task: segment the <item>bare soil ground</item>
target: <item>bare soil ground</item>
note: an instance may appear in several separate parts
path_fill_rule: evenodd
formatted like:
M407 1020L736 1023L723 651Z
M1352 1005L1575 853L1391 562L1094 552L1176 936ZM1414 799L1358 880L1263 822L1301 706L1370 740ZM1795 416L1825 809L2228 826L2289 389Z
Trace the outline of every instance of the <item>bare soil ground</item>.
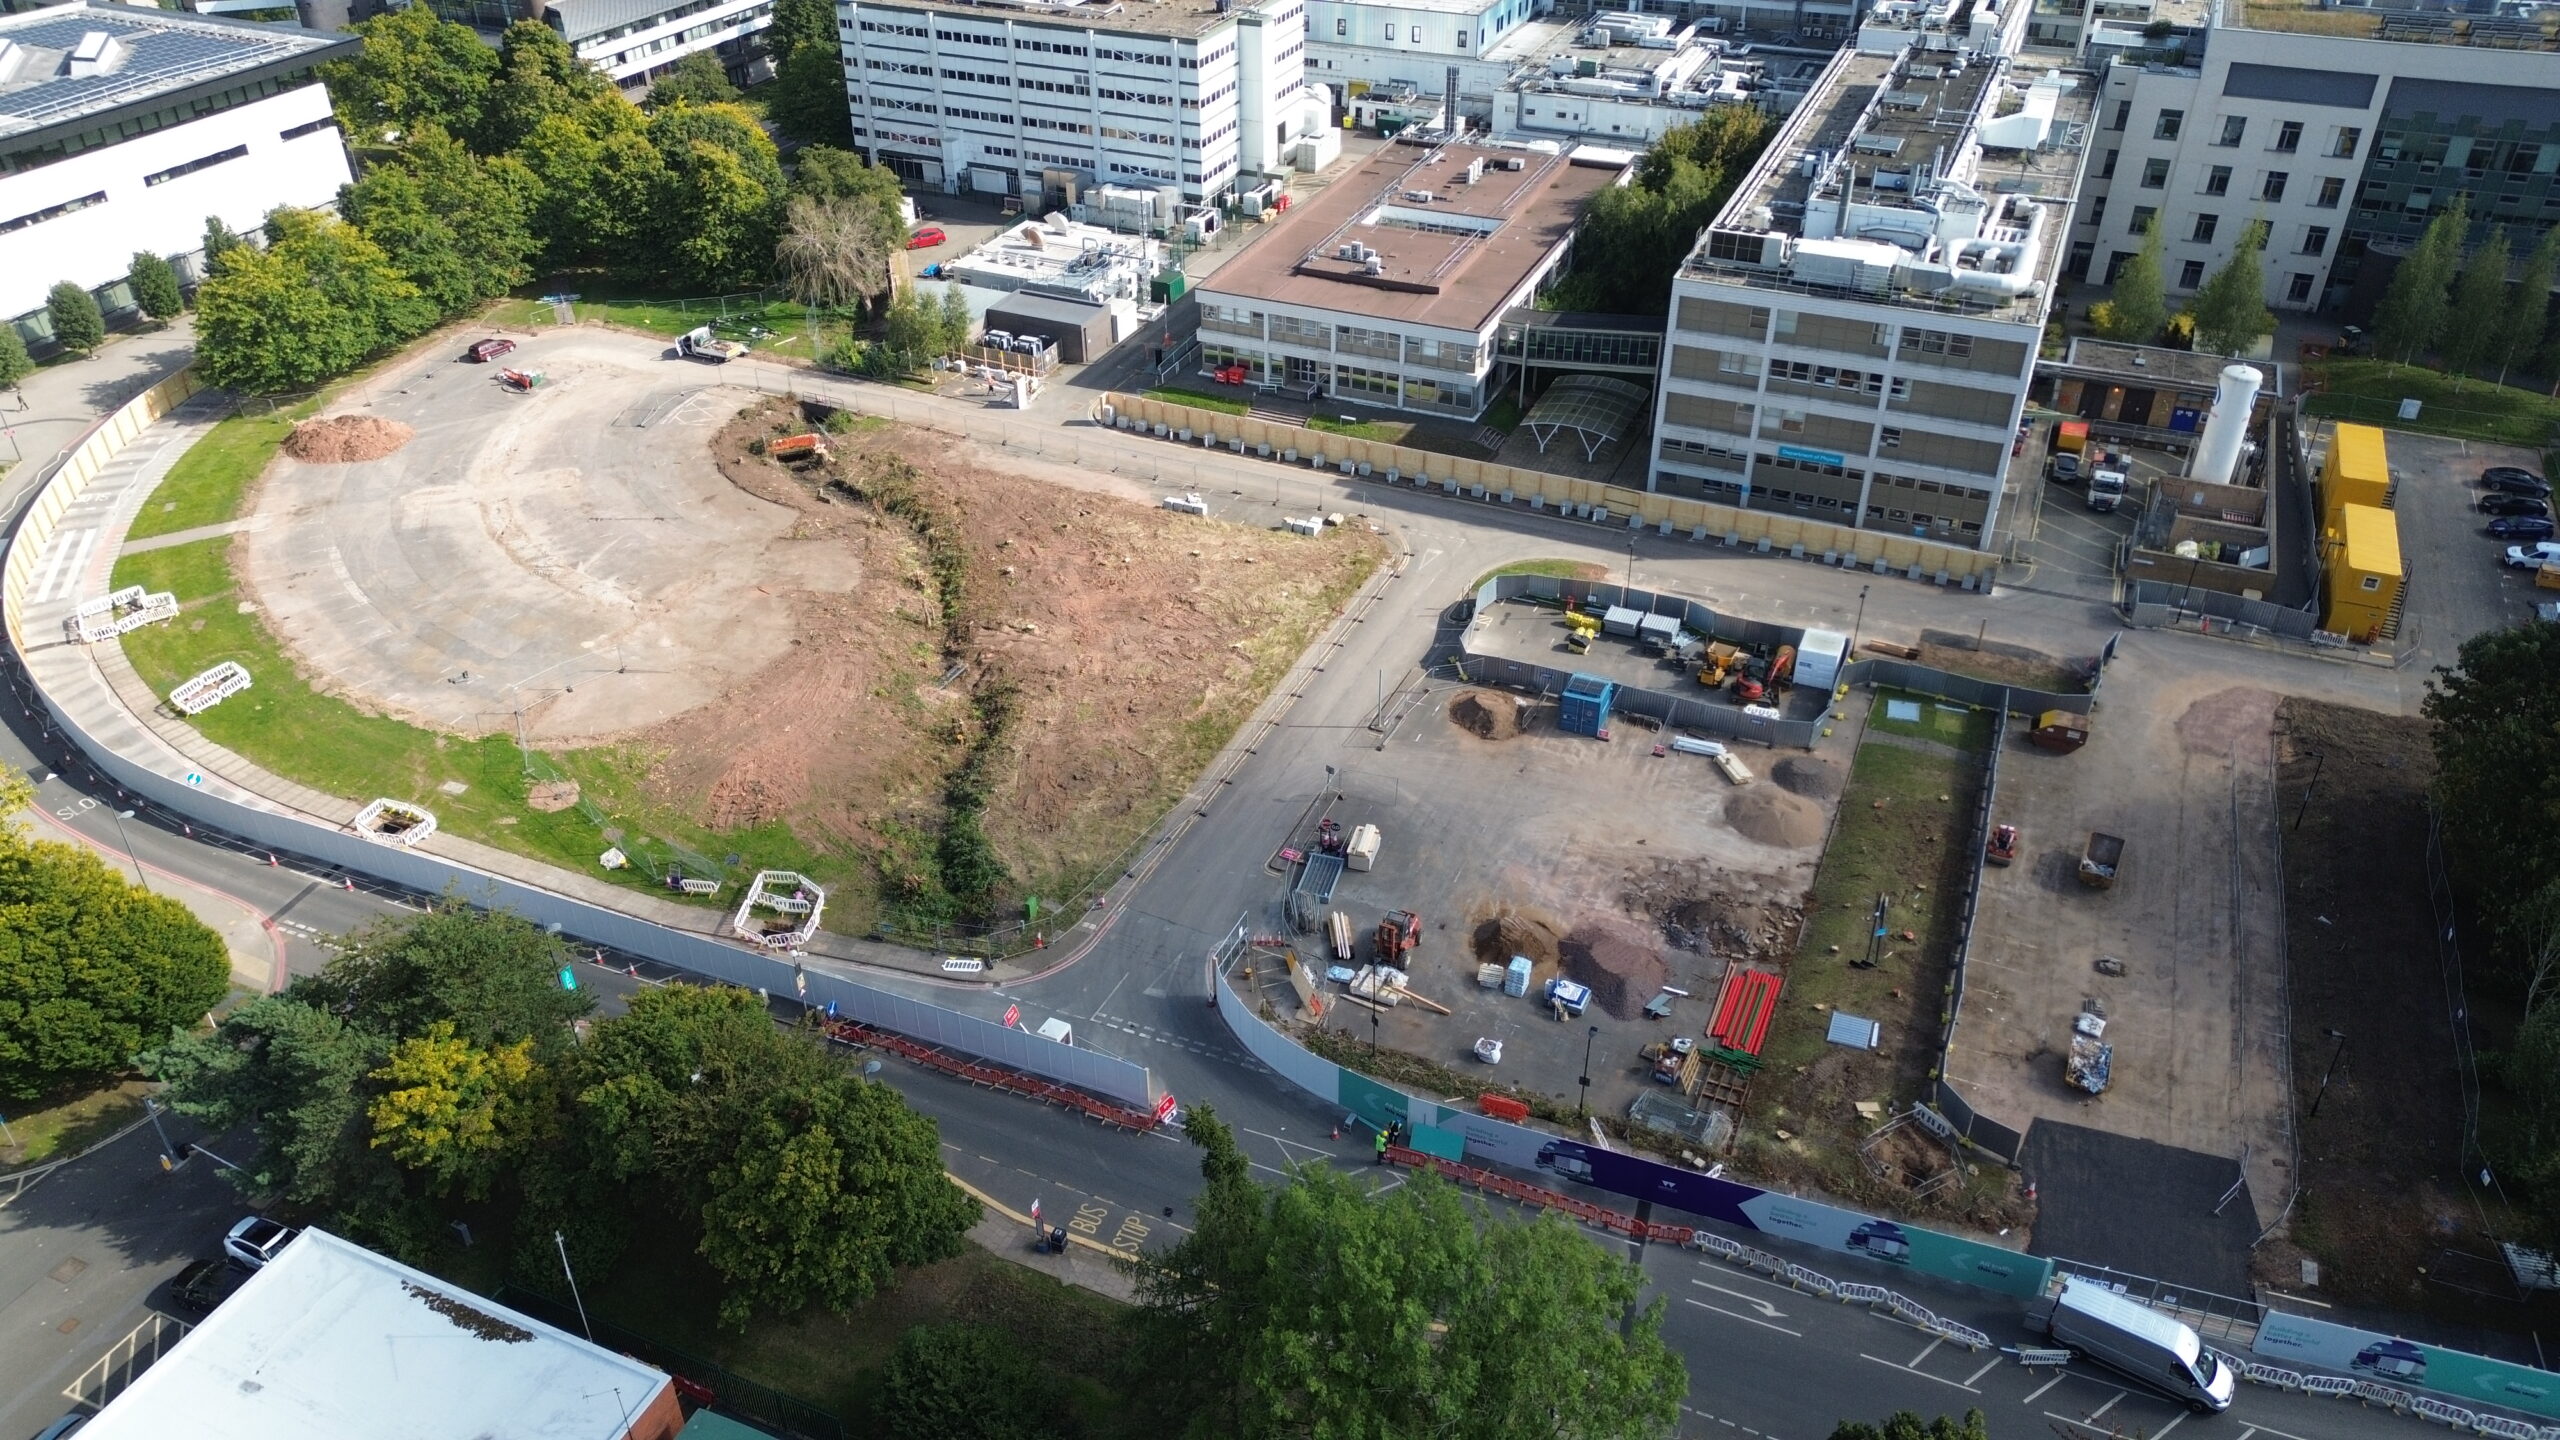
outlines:
M648 780L654 798L720 830L783 824L814 844L870 850L895 826L930 826L942 780L970 735L969 689L995 675L1016 687L1019 714L987 808L987 829L1016 876L1033 885L1078 879L1141 835L1384 553L1379 537L1355 525L1313 539L1202 520L1115 497L1029 479L965 443L887 425L832 438L837 472L876 454L903 456L919 468L929 499L961 525L974 630L958 675L943 660L943 618L924 554L908 524L823 486L824 469L795 470L749 451L751 442L809 428L809 418L779 400L751 406L712 440L720 471L745 492L794 512L793 539L839 553L863 579L841 593L789 592L794 632L787 654L708 704L654 728L639 743L657 759Z
M341 415L314 419L297 424L284 443L285 452L306 463L354 463L380 459L398 450L415 435L407 424L368 415Z
M2302 1194L2290 1228L2292 1247L2270 1242L2258 1257L2262 1281L2290 1290L2303 1284L2297 1257L2304 1252L2320 1261L2320 1295L2352 1303L2469 1310L2478 1297L2442 1291L2426 1282L2447 1247L2495 1254L2458 1177L2462 1105L2433 916L2422 871L2428 825L2424 797L2434 769L2424 721L2291 698L2280 709L2279 797L2285 804L2284 858L2295 1088L2302 1140ZM2338 1044L2332 1030L2349 1037L2316 1116L2308 1114Z
M1976 638L1932 630L1922 632L1918 663L1955 673L2024 688L2073 693L2084 689L2081 667L2059 657L2025 647L1997 642L1982 643L1977 649Z

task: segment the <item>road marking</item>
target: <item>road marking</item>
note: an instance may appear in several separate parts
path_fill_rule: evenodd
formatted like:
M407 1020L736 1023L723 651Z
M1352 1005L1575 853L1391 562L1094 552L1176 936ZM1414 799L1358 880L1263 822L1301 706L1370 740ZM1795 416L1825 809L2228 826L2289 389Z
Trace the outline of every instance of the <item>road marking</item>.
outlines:
M2021 1403L2032 1404L2045 1393L2063 1380L2068 1372L2062 1369L2057 1369L2052 1378L2025 1397Z
M1965 1380L1968 1385L1975 1384L1987 1373L2000 1364L2000 1357L1995 1354L1993 1358L1986 1363Z
M2150 1440L2162 1440L2193 1412L2185 1410L2181 1410L2165 1425L2152 1433Z
M1859 1357L1881 1365L1899 1370L1944 1385L1971 1393L1980 1393L1969 1384L1938 1376L1862 1352Z
M1735 1298L1767 1318L1776 1319L1786 1318L1786 1313L1765 1300L1726 1288L1705 1280L1693 1278L1692 1283L1703 1288L1707 1288Z
M2094 1423L2105 1413L2124 1398L2126 1392L2120 1390L2086 1417L2087 1422Z
M1683 1297L1685 1303L1739 1320L1802 1339L1802 1332L1745 1315L1689 1297Z
M1915 1356L1906 1364L1905 1368L1916 1368L1945 1341L1945 1337L1941 1335L1933 1338L1924 1349Z

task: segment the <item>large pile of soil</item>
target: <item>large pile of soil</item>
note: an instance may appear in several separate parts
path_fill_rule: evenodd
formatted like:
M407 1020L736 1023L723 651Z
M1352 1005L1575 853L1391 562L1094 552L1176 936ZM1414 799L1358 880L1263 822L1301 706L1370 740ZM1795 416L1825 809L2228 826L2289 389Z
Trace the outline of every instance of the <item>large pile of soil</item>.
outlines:
M307 463L354 463L381 459L402 448L415 434L407 424L369 415L341 415L299 422L282 445L287 454Z
M1551 971L1558 959L1562 928L1552 917L1532 909L1506 907L1476 921L1471 933L1471 947L1479 963L1506 964L1514 956L1526 956L1539 968Z
M1820 844L1826 828L1822 809L1802 796L1774 787L1750 787L1734 792L1725 804L1725 822L1745 837L1762 844L1782 848L1801 848Z
M1564 975L1591 988L1595 1003L1619 1020L1636 1020L1644 1006L1670 979L1670 971L1659 950L1637 931L1612 921L1579 926L1565 936L1559 950Z
M1811 756L1790 756L1780 760L1771 768L1770 777L1775 784L1792 793L1819 800L1835 798L1843 792L1844 784L1839 768L1830 761Z
M1510 738L1520 732L1521 704L1515 697L1470 690L1461 694L1450 705L1448 713L1453 723L1482 739L1499 740Z

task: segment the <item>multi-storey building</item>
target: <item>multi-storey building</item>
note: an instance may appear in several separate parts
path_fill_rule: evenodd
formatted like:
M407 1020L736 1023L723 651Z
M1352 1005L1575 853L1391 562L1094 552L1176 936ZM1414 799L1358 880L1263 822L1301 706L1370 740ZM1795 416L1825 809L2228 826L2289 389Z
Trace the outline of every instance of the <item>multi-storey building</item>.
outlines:
M1676 126L1695 120L1711 105L1748 104L1782 115L1799 103L1834 52L1764 45L1734 47L1685 29L1633 43L1587 40L1519 68L1495 93L1491 133L1498 139L1584 139L1607 145L1648 146Z
M689 55L708 52L719 58L734 83L745 84L769 77L772 68L761 38L772 22L772 0L424 0L441 17L475 27L493 42L506 26L531 18L560 33L578 57L628 90L636 90L667 73ZM351 0L358 8L381 0Z
M2087 78L2057 72L2058 57L2017 54L2028 6L1999 17L1963 1L1889 16L1833 61L1701 239L1675 280L1657 414L1652 487L1743 507L1975 546L1990 543L2060 260L2089 105Z
M1192 204L1212 201L1236 188L1239 176L1277 172L1293 139L1325 123L1322 106L1304 88L1303 0L1263 0L1261 6L1137 4L1090 0L839 0L838 13L855 144L911 184L957 192L1029 195L1108 184L1169 192Z
M347 154L315 67L354 51L357 39L281 26L77 0L0 19L0 321L13 319L30 342L51 338L41 308L49 288L66 279L97 293L109 314L133 308L125 272L137 250L172 256L190 274L210 215L245 234L279 206L326 207L351 177Z
M2254 218L2266 220L2265 295L2271 306L2296 311L2336 305L2360 314L2390 267L2364 264L2368 249L2400 250L2459 194L2467 194L2475 241L2491 226L2508 226L2521 247L2560 217L2560 43L2533 21L2443 13L2294 9L2226 0L2164 61L2160 54L2108 64L2068 264L2072 277L2106 282L2139 247L2150 223L2164 224L2165 277L2173 294L2191 293L2229 254L2232 242Z
M1392 145L1287 214L1272 233L1217 269L1198 289L1203 370L1242 365L1252 383L1422 414L1470 420L1484 413L1497 387L1502 317L1565 268L1583 208L1594 194L1621 180L1634 158L1627 151L1582 148L1555 154L1454 144L1434 147Z

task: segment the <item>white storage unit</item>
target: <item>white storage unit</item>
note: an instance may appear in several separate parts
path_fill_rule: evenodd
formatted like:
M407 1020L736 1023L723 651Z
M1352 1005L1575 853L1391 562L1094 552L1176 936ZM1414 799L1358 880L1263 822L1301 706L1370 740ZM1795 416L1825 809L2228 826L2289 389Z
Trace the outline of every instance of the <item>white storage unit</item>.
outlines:
M1382 840L1380 828L1373 824L1361 824L1352 830L1346 846L1346 861L1348 869L1359 872L1373 871Z
M1828 689L1836 683L1839 671L1846 662L1848 638L1844 633L1808 628L1798 644L1795 671L1797 684Z

